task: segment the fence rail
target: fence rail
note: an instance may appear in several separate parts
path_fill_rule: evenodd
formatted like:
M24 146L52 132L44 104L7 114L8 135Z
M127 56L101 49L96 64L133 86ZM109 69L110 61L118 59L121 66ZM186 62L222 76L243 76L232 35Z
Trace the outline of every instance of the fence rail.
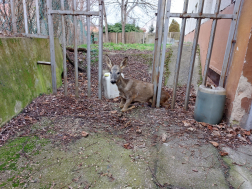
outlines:
M48 38L49 33L48 26L48 22L46 4L46 0L2 0L0 3L0 36L20 36L35 37ZM64 17L66 32L66 45L74 45L74 29L73 31L74 20L72 15L65 15ZM86 43L87 36L87 32L85 27L85 23L86 16L78 16L77 21L77 30L78 44ZM53 15L53 21L54 37L59 38L61 43L63 42L62 32L63 28L61 15ZM79 14L84 12L79 10L74 12L70 9L72 9L72 0L64 0L64 10L73 14L74 15ZM61 0L52 0L52 9L61 14ZM97 17L99 13L94 11L90 14L96 14Z

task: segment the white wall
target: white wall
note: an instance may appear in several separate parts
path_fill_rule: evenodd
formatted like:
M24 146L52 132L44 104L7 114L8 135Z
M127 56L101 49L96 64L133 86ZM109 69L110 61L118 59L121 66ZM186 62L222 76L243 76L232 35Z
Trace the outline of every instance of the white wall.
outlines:
M216 0L205 0L204 6L203 13L212 13L213 15L214 11L216 2ZM200 0L189 0L188 9L187 13L197 13L198 11L199 5L199 1L202 1ZM190 18L192 19L187 19L186 23L185 34L185 35L189 33L195 29L196 25L196 19ZM231 0L221 0L221 2L220 11L224 9L231 4ZM202 24L210 19L204 19L201 21L201 25Z

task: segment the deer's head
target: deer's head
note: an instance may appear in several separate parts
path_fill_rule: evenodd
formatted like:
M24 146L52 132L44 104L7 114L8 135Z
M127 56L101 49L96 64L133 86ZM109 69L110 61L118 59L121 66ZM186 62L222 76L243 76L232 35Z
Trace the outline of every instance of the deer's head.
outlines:
M128 57L125 57L123 61L119 64L121 65L113 65L108 55L106 55L107 59L106 57L106 63L110 70L110 81L112 84L116 84L116 83L121 76L121 71L126 67L128 59Z

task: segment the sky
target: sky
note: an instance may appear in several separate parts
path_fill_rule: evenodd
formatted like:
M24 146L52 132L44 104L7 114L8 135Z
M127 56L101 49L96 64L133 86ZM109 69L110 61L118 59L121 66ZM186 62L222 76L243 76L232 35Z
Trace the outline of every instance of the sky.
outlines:
M155 29L156 22L156 18L154 14L151 17L147 16L143 13L142 12L140 8L136 7L135 6L135 11L137 15L140 19L137 19L136 22L136 26L137 24L140 28L144 28L148 31L152 23ZM109 7L106 8L107 12L107 16L108 22L109 24L113 24L121 21L120 12L121 11L117 11L110 9L109 11ZM174 13L182 13L184 0L172 0L171 12ZM174 18L177 22L181 25L181 19L179 18ZM171 18L169 22L171 23L171 21L173 18Z

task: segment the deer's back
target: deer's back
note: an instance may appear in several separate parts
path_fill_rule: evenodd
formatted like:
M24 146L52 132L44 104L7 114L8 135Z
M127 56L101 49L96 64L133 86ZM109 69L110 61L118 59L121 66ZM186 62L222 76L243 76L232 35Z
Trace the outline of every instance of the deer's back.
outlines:
M119 87L119 91L122 93L121 96L127 99L129 98L133 98L133 101L144 102L148 102L151 97L152 99L153 95L153 85L154 84L141 81L134 79L129 79L125 88L124 89L120 89Z

